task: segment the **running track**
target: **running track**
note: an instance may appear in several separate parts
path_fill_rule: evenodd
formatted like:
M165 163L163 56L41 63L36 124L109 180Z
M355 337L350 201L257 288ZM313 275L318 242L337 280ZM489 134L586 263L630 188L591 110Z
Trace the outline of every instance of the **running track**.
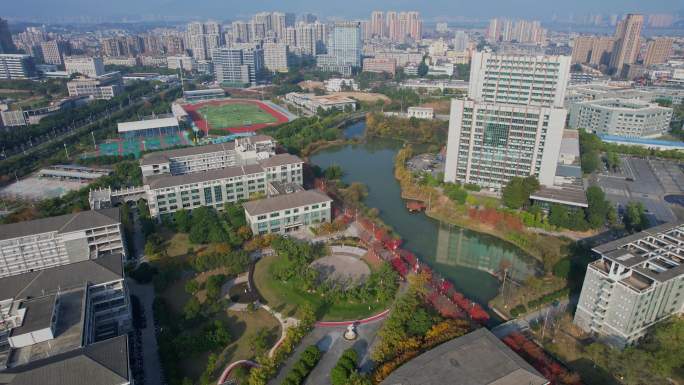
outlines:
M289 118L267 104L263 102L255 100L235 99L229 99L225 100L215 100L197 103L198 104L188 104L181 106L191 117L196 126L207 134L210 129L225 129L232 133L237 133L250 132L258 130L268 126L276 125L288 122ZM208 105L213 106L227 105L225 104L243 104L256 105L261 109L274 117L277 121L273 123L263 123L246 126L232 127L211 127L196 110Z

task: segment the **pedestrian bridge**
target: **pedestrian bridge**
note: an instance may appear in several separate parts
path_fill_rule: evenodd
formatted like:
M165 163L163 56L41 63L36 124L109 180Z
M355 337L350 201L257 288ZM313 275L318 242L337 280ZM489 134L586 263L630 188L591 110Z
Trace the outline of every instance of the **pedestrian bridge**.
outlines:
M138 201L140 199L146 197L147 191L147 186L136 186L134 187L126 187L121 189L113 190L109 187L96 189L95 190L91 189L89 193L89 200L90 208L94 210L112 207L124 202Z

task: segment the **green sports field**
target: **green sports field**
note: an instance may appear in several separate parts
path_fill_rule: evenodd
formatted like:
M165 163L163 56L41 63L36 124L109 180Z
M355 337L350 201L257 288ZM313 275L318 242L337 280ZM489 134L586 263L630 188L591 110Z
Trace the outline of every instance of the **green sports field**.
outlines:
M211 128L230 128L257 124L272 123L277 122L276 118L270 114L262 110L259 106L251 104L239 104L227 104L216 106L209 105L201 107L197 111L200 115L207 120Z

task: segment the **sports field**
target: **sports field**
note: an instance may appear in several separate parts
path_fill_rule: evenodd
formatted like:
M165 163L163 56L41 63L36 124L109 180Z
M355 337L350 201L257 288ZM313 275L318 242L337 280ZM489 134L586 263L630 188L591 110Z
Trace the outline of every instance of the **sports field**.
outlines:
M258 106L254 104L239 104L226 104L217 106L209 105L202 107L198 110L199 114L206 119L211 127L222 128L229 128L255 124L272 123L277 122L277 119L264 111Z
M291 119L269 103L256 100L242 99L225 99L221 100L213 100L191 104L187 104L182 106L188 113L192 119L195 126L206 133L210 130L225 130L229 133L238 133L255 131L268 126L287 122Z

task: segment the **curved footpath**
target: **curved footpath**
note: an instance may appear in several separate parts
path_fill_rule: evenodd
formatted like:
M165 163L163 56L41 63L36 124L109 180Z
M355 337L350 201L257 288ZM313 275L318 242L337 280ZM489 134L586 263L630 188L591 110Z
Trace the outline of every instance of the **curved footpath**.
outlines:
M385 318L389 313L391 309L386 309L380 313L364 319L359 320L345 321L322 321L316 322L315 327L338 327L347 326L355 324L364 324Z
M240 360L232 363L228 365L222 373L217 383L219 385L223 384L227 379L227 378L233 369L238 366L243 365L251 367L256 367L259 365L258 364L252 361L248 360Z

